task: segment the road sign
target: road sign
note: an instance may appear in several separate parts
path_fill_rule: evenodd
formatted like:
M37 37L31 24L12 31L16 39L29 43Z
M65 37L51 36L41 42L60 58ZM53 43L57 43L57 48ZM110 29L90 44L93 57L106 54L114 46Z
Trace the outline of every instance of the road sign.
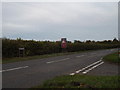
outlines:
M19 50L24 50L24 48L19 48Z
M67 48L67 42L66 38L61 38L61 48Z
M24 56L25 50L24 52L25 48L19 48L19 57L24 57Z

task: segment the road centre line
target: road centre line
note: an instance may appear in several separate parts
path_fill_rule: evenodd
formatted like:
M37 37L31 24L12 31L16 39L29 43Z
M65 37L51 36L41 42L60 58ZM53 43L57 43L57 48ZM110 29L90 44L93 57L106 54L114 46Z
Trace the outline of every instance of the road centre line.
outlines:
M26 68L30 66L23 66L25 67L20 67L9 69L0 71L0 72L4 72L16 70Z
M80 57L82 57L86 55L83 55L79 56L75 56L79 58Z
M93 69L99 66L105 62L102 62L94 66L83 72L81 73L85 74L92 70Z
M88 66L77 71L75 72L77 73L81 72L86 69L102 61L103 60L100 60L96 62L89 65Z
M57 62L64 61L69 59L71 58L66 58L64 59L63 59L55 61L45 62L48 64Z

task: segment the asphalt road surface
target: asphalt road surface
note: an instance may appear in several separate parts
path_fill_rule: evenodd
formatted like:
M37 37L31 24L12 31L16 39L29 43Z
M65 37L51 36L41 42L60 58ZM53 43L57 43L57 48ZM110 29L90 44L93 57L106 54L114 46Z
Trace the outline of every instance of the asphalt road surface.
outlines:
M105 50L101 50L86 52L69 55L60 56L47 58L34 60L24 61L12 63L7 64L3 64L2 69L3 69L0 73L2 73L2 84L3 88L29 88L38 85L42 84L44 81L52 78L56 76L65 75L73 75L77 73L79 74L98 75L118 75L118 66L113 64L102 61L102 57L106 55L117 51L117 49L109 49Z

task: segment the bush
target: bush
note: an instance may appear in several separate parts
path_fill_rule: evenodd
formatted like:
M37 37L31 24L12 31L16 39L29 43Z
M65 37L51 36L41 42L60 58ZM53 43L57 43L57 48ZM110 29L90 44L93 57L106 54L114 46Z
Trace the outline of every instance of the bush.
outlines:
M45 54L58 53L62 52L61 43L61 41L52 42L50 41L41 41L27 40L23 40L20 38L15 40L4 38L2 38L2 57L5 58L14 57L18 57L19 53L19 49L17 48L25 48L25 54L26 56L41 55ZM104 49L115 48L120 47L120 43L119 45L120 41L119 43L116 39L112 41L108 40L109 41L105 41L107 40L103 41L99 42L101 41L96 42L94 41L90 41L90 40L85 42L77 41L76 41L73 43L69 41L68 40L67 47L67 51L70 52L83 51L87 50L91 50Z

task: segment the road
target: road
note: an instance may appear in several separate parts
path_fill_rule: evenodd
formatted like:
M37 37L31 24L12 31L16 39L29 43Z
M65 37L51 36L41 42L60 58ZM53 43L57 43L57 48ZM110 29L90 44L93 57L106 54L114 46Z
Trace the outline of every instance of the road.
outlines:
M2 84L3 88L29 88L38 85L42 84L44 81L52 78L56 76L65 75L73 75L76 73L80 74L97 75L117 75L118 73L118 66L102 61L102 57L106 55L117 51L117 49L108 49L106 50L101 50L86 52L69 55L60 56L47 58L41 59L32 60L26 61L16 62L7 64L3 64L2 67L2 69L4 70L0 71L1 74L2 72Z

